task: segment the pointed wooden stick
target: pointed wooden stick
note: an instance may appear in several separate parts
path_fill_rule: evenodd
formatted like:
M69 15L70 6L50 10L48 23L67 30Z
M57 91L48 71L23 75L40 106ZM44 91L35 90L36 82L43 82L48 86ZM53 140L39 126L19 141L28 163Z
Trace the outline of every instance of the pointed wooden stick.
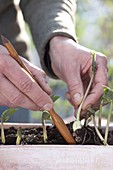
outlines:
M74 144L76 143L71 134L69 130L62 119L54 110L53 108L50 112L50 114L52 118L54 124L65 140L68 144ZM14 47L13 46L7 38L2 35L1 37L2 39L3 45L5 46L9 53L11 57L12 57L17 61L19 65L27 71L36 82L37 82L35 78L34 78L32 74L26 65L23 63Z

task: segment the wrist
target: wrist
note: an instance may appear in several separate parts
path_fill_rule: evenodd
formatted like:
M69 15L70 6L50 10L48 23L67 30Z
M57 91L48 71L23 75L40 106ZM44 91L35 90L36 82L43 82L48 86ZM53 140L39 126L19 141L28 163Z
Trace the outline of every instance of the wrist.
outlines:
M50 49L58 46L58 47L62 45L66 42L71 40L72 41L74 40L70 38L65 36L54 36L50 41L49 46L50 44Z
M71 38L64 36L55 36L51 39L50 43L55 43L62 40L67 40Z

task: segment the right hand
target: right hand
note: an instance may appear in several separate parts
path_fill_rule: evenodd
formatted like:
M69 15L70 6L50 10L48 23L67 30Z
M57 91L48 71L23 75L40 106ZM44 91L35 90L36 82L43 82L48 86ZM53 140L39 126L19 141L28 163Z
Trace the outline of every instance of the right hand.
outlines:
M50 97L51 91L46 81L46 75L44 71L37 67L32 64L23 58L21 56L21 59L27 66L37 81L36 83L33 78L11 57L5 47L4 47L0 45L0 104L1 106L16 107L22 107L31 110L51 110L53 106L53 103Z
M67 98L70 102L75 108L75 114L76 116L76 111L78 108L82 100L89 83L89 81L92 75L92 61L91 50L85 47L78 44L70 38L62 36L56 36L51 39L50 44L49 55L50 53L51 65L52 69L57 76L61 79L66 82L68 89L68 91L66 95ZM98 52L96 52L96 62L97 68L94 79L93 80L92 85L83 105L82 108L83 111L86 111L89 106L95 106L95 104L99 101L101 96L102 96L104 87L103 85L107 85L108 83L107 64L107 60L104 54L102 54Z

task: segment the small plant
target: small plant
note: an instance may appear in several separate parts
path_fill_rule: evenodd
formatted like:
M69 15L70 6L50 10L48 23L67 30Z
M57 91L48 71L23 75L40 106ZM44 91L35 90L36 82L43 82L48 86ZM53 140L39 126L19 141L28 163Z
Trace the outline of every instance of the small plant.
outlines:
M42 112L42 121L43 133L43 137L44 143L47 143L47 134L45 122L47 120L51 120L52 121L51 117L49 112L45 110L45 111ZM51 96L51 97L53 101L54 102L58 100L60 96L54 95Z
M101 130L97 128L95 117L95 110L90 107L89 106L88 110L87 110L91 118L92 118L95 130L102 143L104 144L104 139L99 130ZM106 145L107 145L107 144L106 143Z
M21 141L22 133L21 127L19 127L17 131L17 135L15 136L17 136L16 141L16 145L20 145Z
M51 120L51 117L49 112L47 111L43 111L42 116L42 121L43 133L43 137L44 143L47 143L47 134L45 122L47 120Z
M3 124L4 126L4 122L7 122L10 117L11 116L19 109L15 108L17 109L13 108L10 108L6 110L2 113L0 120L1 118L1 138L2 144L5 144L5 139L4 128Z
M107 144L108 132L110 120L112 112L113 106L113 90L110 88L106 86L104 86L104 92L102 98L103 103L106 104L107 103L108 104L109 102L110 105L108 115L107 123L105 132L104 145L106 145Z
M98 122L98 129L101 129L101 123L102 113L103 101L104 100L101 100L100 105L99 111Z
M96 71L96 52L94 51L91 52L92 58L92 75L88 86L82 101L78 109L77 113L77 117L73 124L73 131L74 131L81 128L81 126L80 115L83 104L88 94L92 84Z

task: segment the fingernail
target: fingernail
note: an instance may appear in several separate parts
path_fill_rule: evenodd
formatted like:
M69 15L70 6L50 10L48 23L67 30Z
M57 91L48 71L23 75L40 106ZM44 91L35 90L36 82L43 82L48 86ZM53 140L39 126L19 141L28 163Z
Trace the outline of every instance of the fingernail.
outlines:
M81 96L80 93L76 93L74 96L74 100L75 104L80 104L81 100Z
M48 103L44 105L43 108L45 110L50 111L52 109L53 105L50 103Z

